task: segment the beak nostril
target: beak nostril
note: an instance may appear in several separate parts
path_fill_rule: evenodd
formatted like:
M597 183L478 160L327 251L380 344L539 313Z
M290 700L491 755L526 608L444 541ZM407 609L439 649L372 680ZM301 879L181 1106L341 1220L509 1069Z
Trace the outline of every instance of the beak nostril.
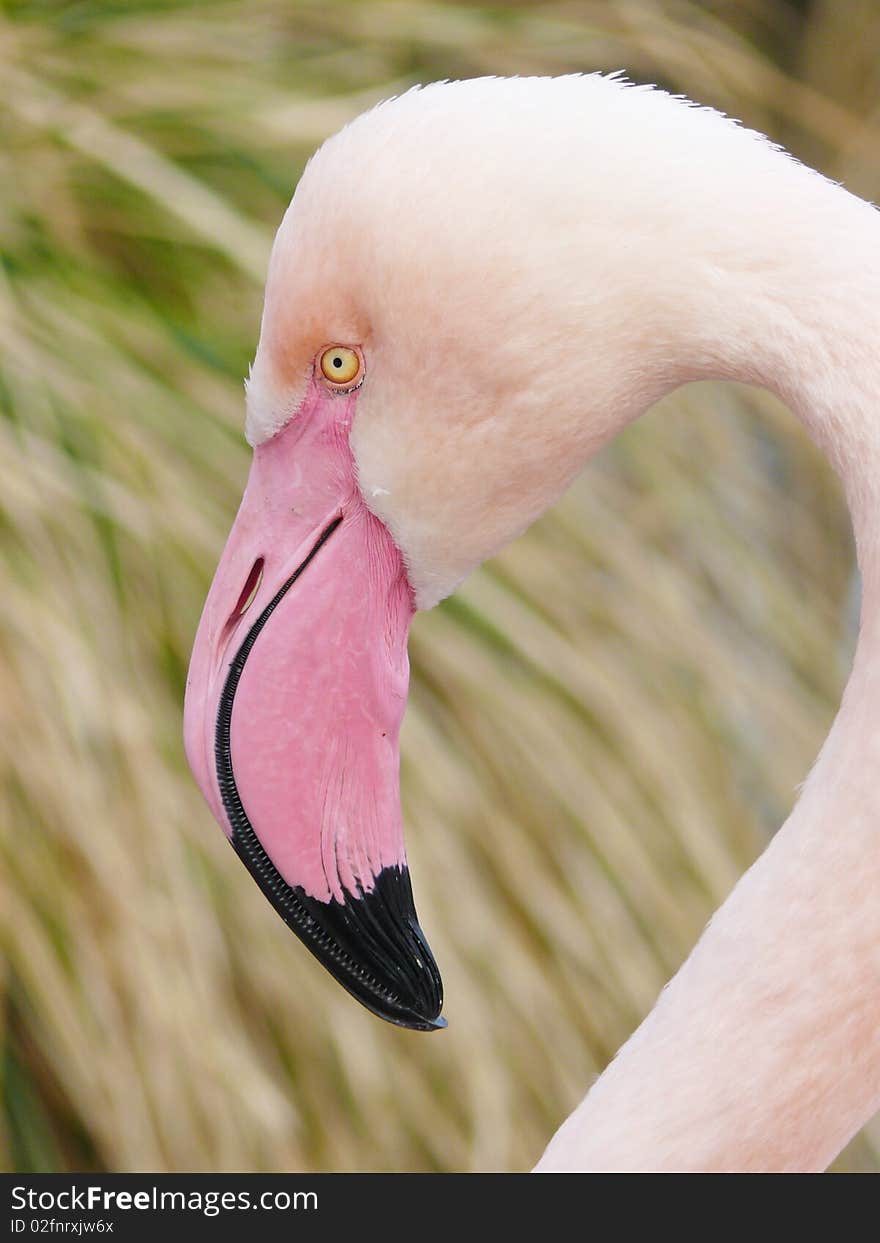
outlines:
M245 582L236 605L224 627L219 646L221 652L241 618L250 607L257 595L263 578L264 558L259 557L254 563Z
M264 560L261 556L255 561L241 594L234 616L238 619L247 611L256 596L262 581L264 565Z

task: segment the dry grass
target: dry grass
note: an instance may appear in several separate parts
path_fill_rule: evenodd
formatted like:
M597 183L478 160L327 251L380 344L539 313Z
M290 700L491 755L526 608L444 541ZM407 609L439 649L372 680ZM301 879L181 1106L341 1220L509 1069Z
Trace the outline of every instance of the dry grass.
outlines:
M348 999L287 933L222 840L187 773L180 744L181 688L198 614L246 473L240 380L254 347L267 242L309 149L356 111L416 79L623 67L741 115L870 198L880 185L880 12L869 0L812 3L635 0L484 6L412 2L34 3L0 7L0 186L0 573L0 936L5 997L1 1022L5 1165L27 1170L524 1169L680 963L710 913L785 815L829 724L846 672L851 642L852 558L848 523L835 481L789 416L759 393L704 385L680 392L606 451L558 508L413 631L413 694L404 734L404 799L419 910L445 974L450 1031L430 1039L381 1025ZM880 1130L849 1148L846 1169L880 1168Z

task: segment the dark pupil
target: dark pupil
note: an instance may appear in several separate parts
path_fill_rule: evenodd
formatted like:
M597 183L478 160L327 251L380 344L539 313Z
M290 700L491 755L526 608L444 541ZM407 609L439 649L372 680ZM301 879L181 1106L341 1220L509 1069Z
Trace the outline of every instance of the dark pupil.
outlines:
M336 356L333 360L334 367L338 368L342 366L343 362L340 356Z

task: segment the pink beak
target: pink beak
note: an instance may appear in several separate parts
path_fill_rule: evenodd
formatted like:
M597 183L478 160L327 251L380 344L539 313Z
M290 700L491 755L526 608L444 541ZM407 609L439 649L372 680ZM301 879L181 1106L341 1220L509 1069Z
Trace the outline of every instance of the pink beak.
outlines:
M185 706L185 746L191 769L214 814L242 861L287 924L339 982L371 1011L396 1024L424 1031L443 1027L441 978L416 917L404 848L399 793L399 733L408 691L407 637L414 607L401 556L384 525L366 508L357 485L348 437L357 395L329 394L314 384L300 410L278 435L256 449L243 500L205 605L193 650Z

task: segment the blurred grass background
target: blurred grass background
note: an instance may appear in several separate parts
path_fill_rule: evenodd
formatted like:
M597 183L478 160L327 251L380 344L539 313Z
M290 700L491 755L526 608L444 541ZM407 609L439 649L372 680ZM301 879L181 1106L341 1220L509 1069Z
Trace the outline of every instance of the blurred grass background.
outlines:
M2 1166L24 1170L505 1170L527 1168L682 960L711 912L783 819L831 721L851 655L855 592L849 525L836 481L789 414L760 392L706 384L681 391L606 450L554 512L413 629L413 692L404 734L403 788L417 905L445 975L449 1032L429 1039L389 1028L359 1009L305 953L264 901L214 825L185 767L180 738L184 677L199 611L247 474L241 381L256 345L267 247L307 155L324 137L375 100L431 78L620 68L733 113L870 199L880 186L880 7L872 0L614 0L492 5L391 0L30 3L0 5L0 754ZM841 1169L880 1169L880 1129L874 1124L843 1155Z

